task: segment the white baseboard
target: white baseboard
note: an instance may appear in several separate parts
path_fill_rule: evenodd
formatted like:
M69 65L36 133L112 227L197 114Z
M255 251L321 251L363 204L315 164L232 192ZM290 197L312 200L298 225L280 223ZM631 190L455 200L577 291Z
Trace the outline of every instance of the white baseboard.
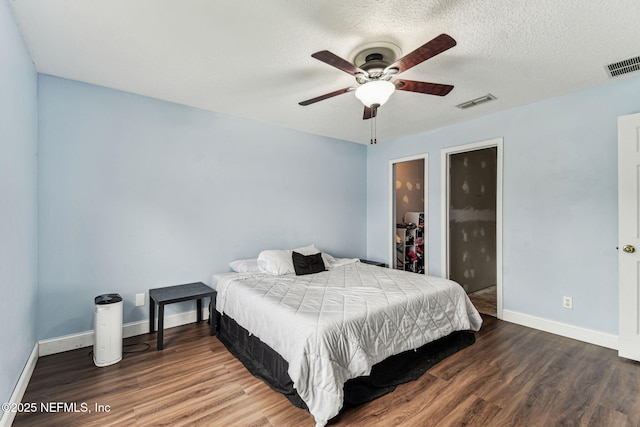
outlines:
M618 336L545 319L509 310L503 309L502 320L543 331L593 344L616 350L618 349ZM39 341L37 347L39 356L43 356L81 348L93 346L94 330L58 337ZM165 329L184 325L195 322L197 318L196 310L165 316ZM148 320L143 321L131 322L123 325L123 338L149 333L149 325ZM208 310L203 310L203 320L208 319Z
M39 356L44 356L81 348L93 346L94 334L94 330L39 341ZM164 317L164 329L180 326L191 323L196 322L197 318L197 311L193 310ZM149 320L131 322L123 325L123 337L126 338L147 333L149 332ZM203 319L208 320L208 310L203 310Z
M39 350L38 347L38 343L36 342L32 351L16 385L8 403L17 404L21 402L34 370L38 359ZM0 427L10 427L15 419L16 412L4 412L0 419Z
M503 309L503 320L513 323L573 339L616 350L618 349L618 336L562 323L517 312Z

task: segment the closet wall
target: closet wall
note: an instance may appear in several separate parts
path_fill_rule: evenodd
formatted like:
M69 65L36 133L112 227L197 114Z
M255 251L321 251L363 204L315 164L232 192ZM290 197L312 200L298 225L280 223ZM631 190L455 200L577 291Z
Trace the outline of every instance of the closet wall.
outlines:
M397 163L395 167L395 177L396 223L404 223L404 212L422 212L424 209L424 159L419 159Z

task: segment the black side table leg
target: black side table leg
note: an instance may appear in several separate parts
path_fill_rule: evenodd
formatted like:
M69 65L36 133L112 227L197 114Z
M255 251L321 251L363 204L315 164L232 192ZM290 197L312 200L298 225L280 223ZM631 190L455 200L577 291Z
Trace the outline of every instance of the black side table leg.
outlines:
M198 299L197 300L197 322L199 323L203 320L202 309L202 299L200 298Z
M155 303L151 297L149 297L149 323L150 321L149 328L149 333L154 333L155 331Z
M158 307L158 323L157 346L157 350L162 350L163 348L163 340L164 318L164 304L160 303Z

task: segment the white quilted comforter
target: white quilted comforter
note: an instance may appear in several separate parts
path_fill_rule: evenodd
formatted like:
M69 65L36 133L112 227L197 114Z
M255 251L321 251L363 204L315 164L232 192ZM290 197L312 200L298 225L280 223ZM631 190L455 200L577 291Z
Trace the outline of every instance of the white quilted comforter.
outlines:
M289 364L288 372L300 397L305 401L318 426L323 426L340 411L343 401L343 384L349 379L369 374L372 366L388 357L423 345L459 330L479 330L482 320L460 285L450 280L373 266L355 261L320 273L302 276L289 275L275 276L263 274L247 273L220 275L216 286L218 293L216 310L230 317L281 355Z

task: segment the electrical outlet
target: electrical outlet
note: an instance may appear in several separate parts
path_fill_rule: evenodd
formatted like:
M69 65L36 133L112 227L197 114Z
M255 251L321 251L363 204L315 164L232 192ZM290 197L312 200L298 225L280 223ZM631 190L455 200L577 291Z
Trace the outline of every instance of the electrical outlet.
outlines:
M136 306L144 306L145 304L145 294L143 293L139 293L137 294L136 295Z
M568 309L572 309L572 297L564 296L563 299L563 307Z

